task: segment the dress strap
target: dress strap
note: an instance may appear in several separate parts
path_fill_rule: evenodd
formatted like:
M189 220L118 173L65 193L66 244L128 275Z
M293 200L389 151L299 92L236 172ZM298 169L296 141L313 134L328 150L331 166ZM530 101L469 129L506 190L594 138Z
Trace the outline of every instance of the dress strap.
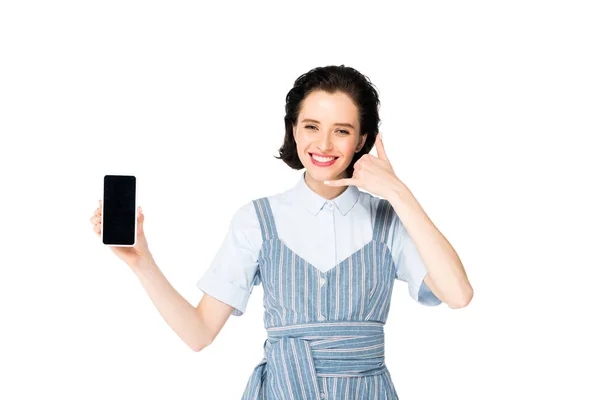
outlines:
M272 211L268 197L264 197L259 199L253 200L254 205L258 219L260 224L262 237L263 241L266 241L270 239L275 238L278 236Z
M384 243L387 243L390 228L393 218L395 212L391 204L388 200L382 198L379 202L377 207L376 216L373 233L373 240L380 241Z

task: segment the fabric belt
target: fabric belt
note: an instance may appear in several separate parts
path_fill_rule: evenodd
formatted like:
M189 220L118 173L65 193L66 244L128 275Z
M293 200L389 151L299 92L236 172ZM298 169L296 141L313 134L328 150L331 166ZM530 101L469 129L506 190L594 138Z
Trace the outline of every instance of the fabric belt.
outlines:
M268 338L264 343L265 357L255 369L246 388L244 399L255 399L266 375L269 374L271 390L287 399L319 399L319 388L317 377L354 377L376 375L386 371L384 359L384 337L383 324L378 322L338 321L330 322L304 324L267 328Z

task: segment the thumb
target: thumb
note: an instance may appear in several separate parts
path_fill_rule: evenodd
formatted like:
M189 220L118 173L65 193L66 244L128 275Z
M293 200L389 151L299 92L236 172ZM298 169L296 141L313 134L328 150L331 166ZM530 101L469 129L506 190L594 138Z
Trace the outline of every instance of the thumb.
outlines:
M138 223L138 233L140 234L144 234L143 228L144 218L144 214L143 214L141 206L138 206L138 215L137 219Z

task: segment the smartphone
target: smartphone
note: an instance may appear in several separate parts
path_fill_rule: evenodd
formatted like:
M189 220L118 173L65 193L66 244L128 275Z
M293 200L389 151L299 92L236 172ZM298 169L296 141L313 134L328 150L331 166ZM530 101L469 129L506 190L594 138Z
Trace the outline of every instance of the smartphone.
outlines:
M103 244L111 246L130 247L136 245L137 229L137 211L136 188L136 177L132 175L104 175L103 192L101 233Z

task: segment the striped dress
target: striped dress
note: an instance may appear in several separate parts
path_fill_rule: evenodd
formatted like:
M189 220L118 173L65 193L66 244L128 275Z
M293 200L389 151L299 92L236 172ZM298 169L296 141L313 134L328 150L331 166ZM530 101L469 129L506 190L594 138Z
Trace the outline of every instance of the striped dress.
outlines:
M264 344L264 358L255 368L245 388L242 400L347 399L392 400L398 397L384 360L384 325L388 315L395 276L393 260L386 243L390 224L394 210L386 199L381 199L378 206L372 240L331 269L323 272L290 250L278 236L268 198L264 197L253 201L260 224L263 242L259 255L259 267L258 274L264 290L264 322L268 337Z

